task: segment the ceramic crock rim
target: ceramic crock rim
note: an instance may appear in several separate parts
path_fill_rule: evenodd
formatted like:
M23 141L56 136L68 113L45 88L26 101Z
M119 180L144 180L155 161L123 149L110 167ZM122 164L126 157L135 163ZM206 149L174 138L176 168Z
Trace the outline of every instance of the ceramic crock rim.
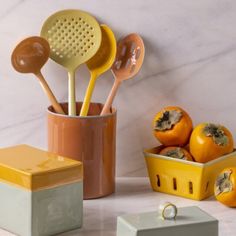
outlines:
M52 105L51 105L47 107L47 113L52 115L53 116L57 116L65 118L74 119L76 118L81 119L100 119L109 117L116 116L117 112L117 109L113 107L112 108L112 113L107 114L103 115L84 116L74 115L70 116L65 114L61 114L54 112L53 112L48 109L52 108ZM99 104L104 105L104 104L96 102L90 102L93 104ZM58 103L61 104L68 104L68 102L60 102L62 103ZM82 103L80 102L75 102L78 103Z

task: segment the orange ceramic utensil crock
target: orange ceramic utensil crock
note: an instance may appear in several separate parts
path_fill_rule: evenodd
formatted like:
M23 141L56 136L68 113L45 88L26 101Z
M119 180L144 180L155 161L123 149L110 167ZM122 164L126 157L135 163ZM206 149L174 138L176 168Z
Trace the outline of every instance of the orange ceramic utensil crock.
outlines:
M48 110L48 150L54 153L72 158L73 159L82 161L84 168L84 199L89 199L102 197L113 193L115 189L115 162L116 140L116 110L112 109L112 113L103 116L99 116L104 105L97 103L91 103L89 108L88 117L72 116L68 116L55 113L50 106ZM82 106L82 103L76 103L78 114ZM68 110L68 104L61 104L65 112Z

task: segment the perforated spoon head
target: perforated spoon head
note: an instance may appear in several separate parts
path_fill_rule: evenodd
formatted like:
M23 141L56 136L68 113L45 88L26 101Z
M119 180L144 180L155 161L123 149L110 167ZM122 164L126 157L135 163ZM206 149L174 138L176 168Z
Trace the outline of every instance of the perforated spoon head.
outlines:
M116 43L116 39L114 34L110 28L106 25L102 24L101 26L102 38L101 44L99 49L95 55L88 61L86 63L90 71L99 75L105 72L109 69L110 69L115 60L117 47Z
M50 58L59 64L70 70L75 70L79 65L84 63L94 56L100 46L101 42L101 31L100 26L94 17L88 13L80 10L64 10L55 13L48 18L43 25L41 31L41 36L47 39L50 45L51 50L50 54Z
M137 74L140 69L142 65L145 53L145 49L144 44L142 39L138 34L132 33L127 36L119 41L117 47L117 52L115 61L112 67L112 71L115 75L116 79L121 81L126 80L132 77Z
M49 57L50 52L50 48L48 42L44 38L36 36L34 36L25 39L18 44L13 51L11 58L11 60L12 64L16 71L17 71L21 73L32 73L36 74L40 71L43 66L47 61Z

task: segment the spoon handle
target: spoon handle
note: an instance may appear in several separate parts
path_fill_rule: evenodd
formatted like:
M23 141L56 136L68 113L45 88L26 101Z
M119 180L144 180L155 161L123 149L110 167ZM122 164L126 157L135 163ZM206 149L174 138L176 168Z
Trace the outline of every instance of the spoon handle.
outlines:
M76 102L75 85L75 71L68 71L68 77L69 81L68 86L69 90L68 93L69 111L69 116L76 116Z
M40 83L44 91L48 97L55 111L56 112L60 114L65 114L64 110L62 108L58 102L56 98L48 85L41 72L40 72L36 74L37 77L40 81Z
M87 88L83 104L80 112L80 116L87 116L88 112L91 99L92 95L95 85L95 83L97 78L97 74L95 73L91 73L91 76L88 87Z
M100 115L110 114L108 113L110 113L110 109L112 105L114 99L118 89L121 82L121 81L116 79L111 90L109 95L107 99Z

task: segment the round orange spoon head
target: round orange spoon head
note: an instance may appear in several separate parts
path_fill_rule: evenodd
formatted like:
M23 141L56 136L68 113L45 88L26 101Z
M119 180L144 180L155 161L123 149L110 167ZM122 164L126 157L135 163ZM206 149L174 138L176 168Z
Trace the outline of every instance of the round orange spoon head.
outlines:
M119 41L117 47L117 52L115 61L112 67L112 71L117 79L121 81L126 80L132 77L136 74L137 74L141 67L143 62L145 51L145 49L144 44L142 39L138 34L132 33L127 36Z
M50 51L50 47L48 43L44 38L36 36L32 37L30 37L25 39L18 44L14 50L12 54L11 59L12 64L15 69L16 70L21 73L32 73L37 74L41 69L48 59L49 57Z

